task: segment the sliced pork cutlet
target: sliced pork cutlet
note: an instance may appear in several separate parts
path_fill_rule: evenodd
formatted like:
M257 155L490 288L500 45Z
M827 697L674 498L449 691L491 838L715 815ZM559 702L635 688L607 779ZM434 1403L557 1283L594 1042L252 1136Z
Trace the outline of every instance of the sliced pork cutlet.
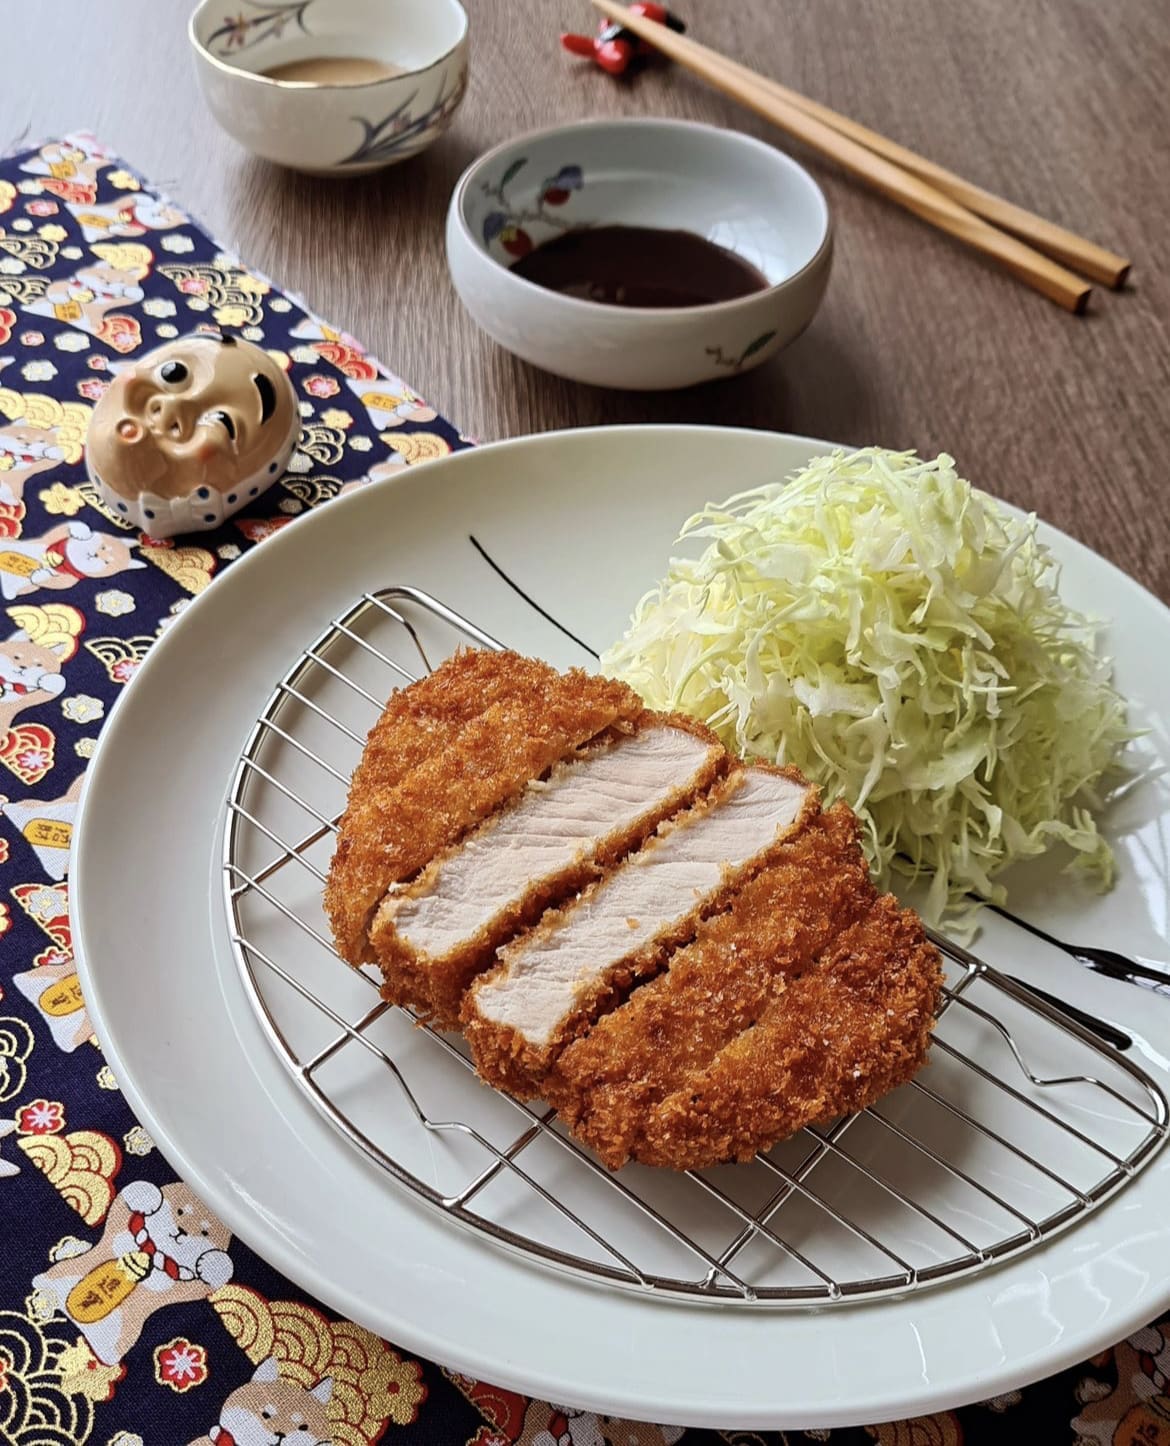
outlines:
M841 803L813 819L778 850L772 863L736 893L726 910L702 922L693 941L670 955L664 970L562 1051L546 1083L545 1095L579 1139L593 1148L610 1168L617 1168L636 1152L648 1111L704 1068L745 1029L755 1024L775 1000L782 999L791 982L813 966L838 936L866 913L876 896L858 840L859 824L851 809Z
M632 722L644 711L641 701L627 685L574 670L563 675L543 663L507 651L459 652L427 678L393 695L371 733L352 782L325 891L325 901L339 954L355 966L373 957L367 933L373 912L391 885L412 876L443 850L552 766L607 729Z
M864 1108L913 1076L925 1062L941 985L941 963L917 916L887 895L878 897L862 917L840 933L814 967L786 981L756 1021L722 1049L707 1066L689 1073L672 1092L646 1110L638 1139L612 1150L615 1161L624 1147L644 1164L678 1169L700 1168L731 1160L744 1161L804 1127Z
M616 731L554 768L547 779L531 781L522 794L433 861L409 884L392 887L376 914L370 937L391 998L426 1001L431 1018L446 1026L456 1025L463 995L472 978L492 962L497 946L537 920L546 908L584 887L641 843L667 818L692 802L728 764L728 755L713 733L690 720L646 713L628 734Z
M523 1096L541 1094L558 1053L638 977L654 973L670 950L693 936L701 918L726 905L738 887L770 862L780 843L819 811L817 791L794 770L761 766L738 766L693 808L666 825L643 848L571 902L545 916L537 927L500 951L499 964L476 981L466 995L462 1018L477 1068L486 1081Z

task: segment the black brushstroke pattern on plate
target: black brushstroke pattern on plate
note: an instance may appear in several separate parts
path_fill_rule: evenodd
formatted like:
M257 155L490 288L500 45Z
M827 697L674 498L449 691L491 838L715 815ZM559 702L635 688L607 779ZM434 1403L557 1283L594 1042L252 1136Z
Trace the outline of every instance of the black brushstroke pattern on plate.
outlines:
M469 535L469 541L484 560L493 570L514 592L543 618L587 653L595 660L599 660L600 654L586 643L538 603L513 579L504 570L490 555L474 535Z

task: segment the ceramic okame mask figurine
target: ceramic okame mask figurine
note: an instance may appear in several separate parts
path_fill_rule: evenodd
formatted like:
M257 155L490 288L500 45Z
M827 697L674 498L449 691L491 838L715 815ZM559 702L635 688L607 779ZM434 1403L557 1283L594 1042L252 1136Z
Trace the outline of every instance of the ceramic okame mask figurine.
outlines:
M292 384L277 362L259 347L231 336L201 333L169 342L118 373L95 407L87 430L86 457L89 474L108 506L153 538L214 528L282 476L299 435L300 413Z

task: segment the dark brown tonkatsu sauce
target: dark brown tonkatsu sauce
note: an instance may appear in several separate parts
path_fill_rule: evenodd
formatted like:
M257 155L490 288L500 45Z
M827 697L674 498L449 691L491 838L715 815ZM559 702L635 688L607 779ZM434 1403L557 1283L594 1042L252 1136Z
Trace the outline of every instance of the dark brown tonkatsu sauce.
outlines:
M689 307L733 300L767 288L769 282L755 267L733 252L688 231L617 225L573 229L542 244L515 262L511 269L524 279L572 297L633 308Z

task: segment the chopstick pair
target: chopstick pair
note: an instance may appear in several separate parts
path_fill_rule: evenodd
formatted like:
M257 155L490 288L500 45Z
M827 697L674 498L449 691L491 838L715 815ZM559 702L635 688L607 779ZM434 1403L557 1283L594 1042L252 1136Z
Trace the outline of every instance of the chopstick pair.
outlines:
M865 182L890 199L1004 266L1027 284L1071 312L1083 313L1092 289L1085 277L1115 288L1123 285L1131 266L1126 259L977 186L878 133L698 43L609 0L591 0L595 7L662 53Z

